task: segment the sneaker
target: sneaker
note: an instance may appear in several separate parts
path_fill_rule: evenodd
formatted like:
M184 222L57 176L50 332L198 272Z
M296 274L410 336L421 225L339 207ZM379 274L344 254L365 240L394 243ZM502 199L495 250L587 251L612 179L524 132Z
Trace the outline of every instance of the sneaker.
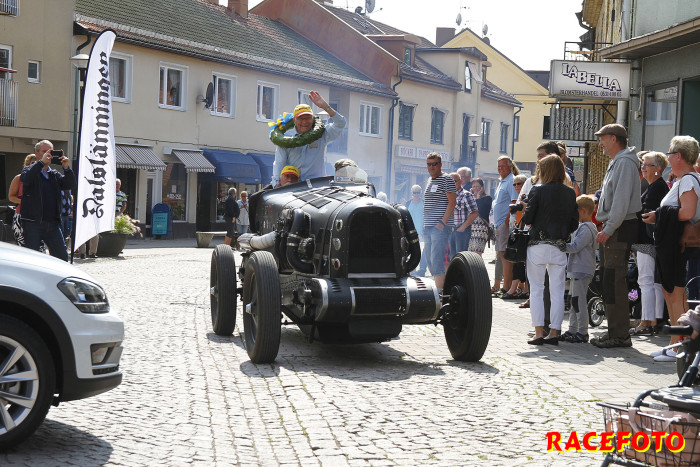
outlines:
M676 357L675 356L665 355L662 355L664 354L653 357L654 361L659 362L671 362L676 361Z
M661 350L654 351L650 353L651 358L652 357L655 357L660 356L664 354L664 349L659 349Z
M663 362L668 362L676 360L677 352L672 349L662 349L656 352L652 352L654 361Z
M628 335L628 337L624 339L616 338L610 338L603 340L599 339L594 341L592 338L591 342L593 345L599 348L604 348L627 347L631 347L632 343L631 339Z
M590 339L590 343L594 345L595 345L596 342L600 341L604 341L609 339L609 335L608 332L605 332L600 335L596 337Z

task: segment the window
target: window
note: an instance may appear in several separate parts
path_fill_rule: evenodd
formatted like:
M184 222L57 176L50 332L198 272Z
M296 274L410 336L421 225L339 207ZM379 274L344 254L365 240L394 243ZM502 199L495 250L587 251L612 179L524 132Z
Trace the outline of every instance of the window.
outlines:
M676 134L676 115L678 100L678 85L664 85L645 90L645 104L644 139L645 147L658 148L663 148L668 145L668 141Z
M171 208L174 221L186 221L187 182L188 176L184 164L180 163L168 163L163 175L162 182L162 202L166 204Z
M187 79L187 68L175 65L160 63L159 103L160 107L180 110L185 110Z
M335 153L347 155L348 139L348 125L346 125L339 137L330 143L328 145L326 149L327 153ZM334 109L337 113L339 110L339 102L335 101L329 102L330 107ZM329 119L325 119L324 123L328 123Z
M491 122L482 118L482 125L481 148L483 150L489 150L489 138L490 134Z
M236 77L220 74L213 74L214 92L211 114L226 117L235 117L236 93Z
M431 127L431 137L430 142L437 144L443 144L444 122L445 116L445 112L436 108L432 108Z
M27 76L28 82L36 83L40 83L40 62L36 61L29 60L28 63Z
M257 110L256 119L259 121L271 121L275 119L277 115L277 106L279 90L279 85L258 81L257 88Z
M469 65L468 61L465 65L465 92L467 92L471 93L472 87L472 83L471 70L469 66Z
M0 45L0 67L9 69L12 68L12 50L11 46ZM9 78L9 73L4 73L0 72L0 78Z
M510 125L503 123L501 123L500 146L499 151L503 154L507 154L508 134L509 127Z
M400 102L399 121L399 125L398 138L406 140L412 140L412 124L413 122L415 105L407 104Z
M380 137L381 107L371 103L361 102L360 109L360 135Z
M519 141L519 128L520 116L514 116L514 120L513 139L515 141Z
M115 53L113 52L110 57L109 62L109 72L110 76L112 100L118 102L131 102L131 87L132 75L131 70L132 56Z
M409 65L412 65L412 49L407 47L407 48L404 49L404 62Z

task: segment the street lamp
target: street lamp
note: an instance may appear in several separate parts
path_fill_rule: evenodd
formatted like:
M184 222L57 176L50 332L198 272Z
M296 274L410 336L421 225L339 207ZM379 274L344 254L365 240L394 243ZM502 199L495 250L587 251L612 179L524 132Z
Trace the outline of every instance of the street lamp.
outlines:
M89 55L81 53L70 58L71 63L78 69L80 74L79 78L81 83L85 83L87 68L89 60Z
M473 171L475 170L477 154L477 150L476 146L477 142L477 139L481 137L481 135L474 133L476 134L469 134L469 138L471 141L469 164L468 164Z

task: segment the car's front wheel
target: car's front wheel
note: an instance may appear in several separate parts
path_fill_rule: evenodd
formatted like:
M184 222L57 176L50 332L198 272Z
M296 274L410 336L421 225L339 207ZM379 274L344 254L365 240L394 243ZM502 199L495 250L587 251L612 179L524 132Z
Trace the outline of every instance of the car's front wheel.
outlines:
M45 419L54 395L56 377L53 362L47 347L38 334L25 324L13 318L0 315L0 451L15 446L33 433Z

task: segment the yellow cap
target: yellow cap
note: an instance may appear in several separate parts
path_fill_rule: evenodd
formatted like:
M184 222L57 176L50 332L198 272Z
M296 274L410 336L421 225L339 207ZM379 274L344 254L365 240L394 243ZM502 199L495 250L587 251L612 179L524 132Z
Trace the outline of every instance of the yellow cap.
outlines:
M296 106L293 113L295 118L302 115L313 115L313 112L310 106L306 104L301 104Z
M299 170L294 166L290 165L286 166L282 169L281 174L293 174L299 177Z

